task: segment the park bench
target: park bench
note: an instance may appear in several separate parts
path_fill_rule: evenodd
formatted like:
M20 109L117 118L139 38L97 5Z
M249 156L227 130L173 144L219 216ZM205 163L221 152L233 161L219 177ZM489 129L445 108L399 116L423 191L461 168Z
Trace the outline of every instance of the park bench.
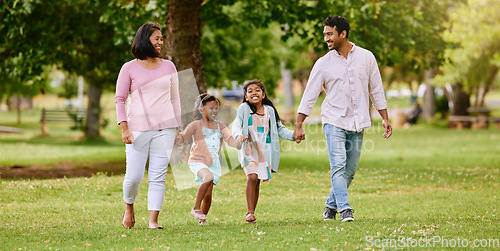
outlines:
M500 129L500 117L489 117L488 120L489 122L496 123L497 125L497 129Z
M470 128L472 123L473 123L477 121L477 117L473 116L459 115L450 115L448 119L449 122L454 124L457 129L459 129Z
M474 129L487 129L489 125L489 122L495 123L497 124L497 128L500 129L500 117L489 117L479 116L451 115L453 116L449 116L448 121L454 123L456 128L459 129L469 128L471 127Z
M43 108L41 116L41 127L42 135L48 135L48 130L47 123L72 123L74 128L82 128L86 114L85 110L79 109L66 109L62 110L54 109L47 109Z
M20 134L23 133L23 130L18 128L2 126L0 126L0 133L16 133Z

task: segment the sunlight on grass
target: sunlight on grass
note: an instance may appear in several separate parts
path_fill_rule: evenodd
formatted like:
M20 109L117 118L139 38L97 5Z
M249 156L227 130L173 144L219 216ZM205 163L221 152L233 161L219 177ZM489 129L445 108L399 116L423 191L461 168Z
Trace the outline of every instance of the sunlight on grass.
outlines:
M325 200L330 188L329 166L320 125L308 125L307 140L300 145L283 143L280 168L270 183L261 185L261 195L256 213L258 225L244 223L246 208L245 195L245 178L242 169L238 168L223 176L215 188L211 212L208 217L209 226L200 227L188 213L194 202L196 188L177 190L174 176L170 171L167 176L165 198L159 222L167 229L155 231L147 230L147 179L142 183L136 207L136 226L130 230L123 229L120 222L124 207L121 193L123 176L96 175L90 178L72 178L45 180L1 180L0 185L0 240L5 250L24 249L69 249L90 247L97 249L203 249L220 248L230 250L263 249L321 250L334 249L367 249L375 240L394 239L419 239L436 236L451 239L498 239L499 219L498 212L500 164L500 130L459 131L420 125L407 129L397 129L389 140L382 139L379 125L375 124L374 128L365 132L365 148L361 156L358 171L350 189L350 202L355 210L355 221L349 224L338 221L323 222L322 215ZM124 153L119 144L97 142L89 148L79 144L71 146L82 154L97 154L104 151ZM29 142L16 150L32 147L43 152L42 142L33 145ZM58 141L52 147L57 150L55 146L70 147Z

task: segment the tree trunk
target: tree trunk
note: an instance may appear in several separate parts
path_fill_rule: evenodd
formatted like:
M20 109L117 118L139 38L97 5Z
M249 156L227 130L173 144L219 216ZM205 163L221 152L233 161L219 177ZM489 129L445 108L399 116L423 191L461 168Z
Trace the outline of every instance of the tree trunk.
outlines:
M483 107L484 105L484 101L485 97L489 90L490 86L492 86L496 77L497 74L500 68L498 67L494 67L490 72L490 73L487 79L485 79L484 84L484 85L478 87L477 97L476 102L476 107Z
M293 93L292 78L292 72L291 70L286 68L286 63L283 61L281 61L280 66L282 83L283 83L284 94L285 106L284 119L287 121L291 121L295 116L294 117L295 114L293 110L294 98Z
M470 106L470 94L463 92L463 88L461 83L457 83L453 88L453 96L452 100L453 106L452 108L451 115L464 116L468 115L467 108L471 107Z
M477 91L475 105L475 107L483 107L484 105L484 99L486 94L488 90L488 87L483 85L479 86L478 85Z
M12 111L12 97L7 97L6 100L7 111L10 112Z
M424 103L423 116L428 119L433 117L436 111L435 98L434 86L433 86L429 83L430 79L432 79L434 75L434 70L430 69L425 72L425 81L426 87L424 97Z
M17 116L17 124L21 124L21 104L22 98L21 96L17 96L16 104Z
M100 112L101 111L100 104L100 100L102 93L102 89L94 87L91 83L88 86L88 102L86 120L85 137L89 138L96 138L100 137Z
M192 68L193 70L198 87L200 93L204 93L207 89L205 79L201 50L201 24L200 13L202 0L169 0L167 9L165 37L165 49L163 52L163 58L173 61L178 71L186 69Z

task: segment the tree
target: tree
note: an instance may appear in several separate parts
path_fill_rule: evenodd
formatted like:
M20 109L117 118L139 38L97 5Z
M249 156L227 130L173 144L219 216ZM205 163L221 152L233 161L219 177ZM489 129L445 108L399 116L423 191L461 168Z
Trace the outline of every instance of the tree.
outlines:
M394 65L403 60L407 51L417 46L411 36L435 34L432 24L439 24L440 20L427 23L425 11L438 9L448 0L436 1L427 0L397 1L366 0L352 1L321 0L317 1L295 0L283 0L279 2L267 0L173 0L160 2L141 0L115 0L111 1L97 0L48 1L26 0L5 0L6 4L2 11L2 36L0 52L5 60L4 65L12 65L11 71L27 70L29 74L20 74L31 80L40 75L43 65L56 64L63 69L82 75L89 84L89 101L86 136L99 136L100 95L103 89L113 87L121 64L131 58L129 48L132 37L139 24L158 16L166 11L166 39L164 56L173 60L179 70L192 68L195 74L199 90L203 92L206 88L204 63L214 84L233 79L244 79L251 75L266 76L266 85L274 86L279 74L280 61L291 63L294 59L292 55L276 53L275 47L265 41L275 41L277 37L262 29L274 24L281 26L285 33L278 32L285 40L295 36L305 39L308 45L318 51L326 51L321 32L322 23L325 17L333 14L345 16L350 20L353 32L350 38L355 43L372 51L382 65ZM256 33L257 43L244 41L241 48L230 48L224 44L206 45L207 50L213 50L218 53L229 48L238 53L238 57L222 58L227 65L229 72L217 71L217 62L204 60L215 55L210 51L202 52L202 30L208 35L212 33L227 41L246 38L239 33L241 29ZM432 54L428 46L412 50L418 56L418 66L423 69L433 62L427 58ZM250 75L241 74L241 69L249 69ZM410 18L421 10L421 18ZM270 60L259 61L263 56ZM278 62L276 55L282 55ZM413 13L414 4L418 7Z
M181 70L192 68L193 69L200 93L206 91L206 84L201 49L201 25L200 14L203 0L169 0L168 2L166 19L165 42L164 58L171 59L178 69Z
M2 25L2 36L0 53L5 60L0 79L2 82L18 78L21 83L33 83L41 73L44 65L55 64L59 67L70 72L83 76L88 84L88 94L89 98L85 131L85 137L100 137L100 99L103 89L114 88L119 69L124 62L131 59L130 45L136 30L143 23L160 15L160 10L165 9L164 5L157 4L156 1L132 1L124 0L106 1L102 0L44 1L29 0L19 1L6 1L5 8L1 11ZM8 86L14 86L18 83L14 83ZM12 72L9 76L5 72Z
M448 30L444 33L445 40L456 46L446 50L446 55L448 59L442 68L442 74L434 82L443 84L453 84L456 90L461 90L463 85L464 92L476 96L474 106L479 107L484 106L484 98L493 85L498 84L497 78L500 67L500 18L500 6L497 1L491 0L468 0L466 4L462 4L450 14L451 18L449 23ZM467 114L467 111L454 111L458 114ZM468 108L461 105L459 105L463 109ZM468 102L468 99L462 102ZM459 96L464 97L461 93Z
M200 91L206 89L203 63L200 66L199 55L214 55L209 51L200 53L202 47L197 44L203 40L202 31L206 32L218 29L228 30L227 36L233 36L234 27L245 29L249 27L266 27L270 24L277 23L287 28L284 39L297 35L305 39L314 49L325 51L325 46L322 40L321 29L322 23L326 17L332 14L346 16L350 21L353 32L349 39L355 43L372 51L382 65L395 65L406 60L406 69L418 72L440 63L442 59L440 52L443 43L439 35L442 30L442 22L446 20L445 9L454 2L447 0L438 1L426 0L398 1L365 0L353 1L336 1L332 0L312 1L283 0L278 3L274 1L264 0L241 1L219 0L206 1L196 0L184 1L170 0L168 4L167 21L167 30L172 31L170 36L172 41L167 43L167 56L171 56L179 69L192 68L197 76ZM222 72L207 68L207 72L216 73L215 78L227 79ZM217 63L204 61L206 66ZM407 59L409 51L412 58ZM209 30L203 27L209 25ZM187 25L181 26L184 21Z
M0 101L4 98L8 99L13 96L22 97L32 97L40 92L47 85L47 74L44 72L47 64L50 64L51 58L43 53L49 43L48 41L39 39L45 34L45 31L32 34L29 30L34 29L42 26L33 19L32 14L37 5L31 1L6 1L0 10L0 65ZM18 123L21 123L20 110L18 106Z
M84 77L88 85L88 103L85 133L85 137L100 137L101 113L100 99L103 89L114 89L119 69L124 62L131 59L130 45L136 30L142 24L155 16L159 16L159 12L152 11L158 7L154 1L108 1L98 0L90 1L83 0L74 2L66 8L66 17L62 19L65 25L64 30L72 29L78 34L64 33L73 37L65 37L65 42L72 44L61 50L62 57L58 58L62 64L63 68Z

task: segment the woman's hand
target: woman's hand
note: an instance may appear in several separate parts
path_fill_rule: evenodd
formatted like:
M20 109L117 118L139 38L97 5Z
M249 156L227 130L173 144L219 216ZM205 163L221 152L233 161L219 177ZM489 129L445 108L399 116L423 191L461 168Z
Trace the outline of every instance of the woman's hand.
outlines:
M128 127L128 123L127 121L123 121L119 123L120 129L121 127L122 135L122 141L126 144L132 144L134 141L133 135L131 131L130 131Z
M133 134L129 131L128 127L127 129L122 130L122 141L126 144L132 144L134 141Z

